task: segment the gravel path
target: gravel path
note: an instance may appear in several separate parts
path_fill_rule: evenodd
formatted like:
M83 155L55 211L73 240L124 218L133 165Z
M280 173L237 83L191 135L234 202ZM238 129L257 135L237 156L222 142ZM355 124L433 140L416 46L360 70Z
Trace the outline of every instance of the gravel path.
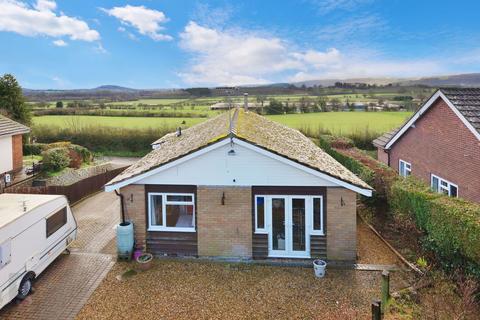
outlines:
M116 278L125 271L135 266L130 263L117 263L76 318L80 320L95 319L317 319L360 319L369 317L371 299L380 296L380 283L381 273L350 270L328 270L325 279L316 279L311 268L284 268L275 266L243 265L172 260L156 260L151 270L139 273L121 281ZM392 274L391 286L394 291L404 285L396 274Z

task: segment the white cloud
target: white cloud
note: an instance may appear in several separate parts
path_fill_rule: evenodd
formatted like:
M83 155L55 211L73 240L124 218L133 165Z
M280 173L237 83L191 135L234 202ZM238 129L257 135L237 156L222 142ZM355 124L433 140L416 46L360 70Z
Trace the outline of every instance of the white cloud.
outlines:
M329 13L336 10L347 10L351 11L359 6L365 4L369 4L375 0L310 0L311 3L318 7L320 13L325 14Z
M161 25L169 20L168 19L163 12L157 10L149 9L144 6L135 6L127 5L123 7L114 7L110 9L101 9L109 15L115 17L120 20L121 23L136 28L140 34L148 36L156 41L166 41L174 39L169 35L160 32L165 28Z
M302 81L315 79L377 77L414 77L440 73L445 71L445 64L435 59L416 60L386 59L380 53L370 50L348 50L344 52L337 48L333 47L323 51L308 48L300 49L289 42L277 37L260 35L244 30L223 30L202 26L191 20L180 35L180 46L191 55L187 68L178 75L189 85L239 85L291 81Z
M287 43L278 38L260 36L239 30L233 31L223 31L201 26L191 20L180 35L181 41L181 47L191 53L193 57L189 72L181 73L181 77L187 82L192 83L217 84L241 84L264 83L269 82L264 76L297 68L301 66L298 60L288 52Z
M68 45L68 43L61 39L57 40L56 40L52 42L55 46L63 47Z
M32 7L23 2L15 0L0 0L0 31L14 32L26 36L41 36L58 37L67 36L72 40L95 41L100 39L99 33L95 30L91 29L86 22L77 18L68 16L62 13L58 14L54 12L56 5L56 1L38 0Z

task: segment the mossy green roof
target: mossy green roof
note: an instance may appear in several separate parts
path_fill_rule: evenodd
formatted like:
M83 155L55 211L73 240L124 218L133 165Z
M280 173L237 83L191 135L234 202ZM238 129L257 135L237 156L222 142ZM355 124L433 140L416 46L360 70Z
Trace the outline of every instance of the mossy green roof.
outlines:
M214 118L184 130L180 136L175 133L168 134L153 143L157 148L131 166L106 185L112 185L134 177L194 152L231 136L245 141L313 169L361 188L372 189L368 185L326 153L300 132L296 130L270 120L253 112L248 112L241 109L235 109L235 111L226 112ZM230 116L232 116L232 125L230 130Z

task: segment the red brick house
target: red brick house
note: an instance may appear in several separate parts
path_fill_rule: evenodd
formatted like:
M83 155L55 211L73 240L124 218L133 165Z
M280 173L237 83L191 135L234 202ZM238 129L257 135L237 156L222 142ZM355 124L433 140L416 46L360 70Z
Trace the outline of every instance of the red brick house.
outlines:
M252 259L283 258L323 258L352 261L356 260L356 194L371 196L372 188L315 145L312 141L298 131L269 120L253 112L236 109L185 130L168 134L152 144L154 150L111 181L106 186L106 191L119 190L123 196L125 213L134 224L136 246L157 255L171 255Z
M378 151L378 159L398 171L401 176L413 175L421 179L431 186L432 190L447 194L453 197L459 197L480 203L480 88L446 88L437 90L428 101L401 127L380 137L373 141Z
M30 132L29 128L4 116L0 115L0 178L2 181L0 187L2 186L5 174L11 174L20 171L23 167L23 158L22 135Z

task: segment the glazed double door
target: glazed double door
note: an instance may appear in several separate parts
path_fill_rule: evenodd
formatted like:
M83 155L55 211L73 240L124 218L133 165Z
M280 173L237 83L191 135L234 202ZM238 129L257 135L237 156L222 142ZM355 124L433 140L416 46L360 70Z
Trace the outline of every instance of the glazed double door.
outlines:
M294 258L305 257L309 257L310 245L309 246L308 224L310 211L308 197L300 196L271 196L269 200L271 201L269 208L269 256L274 257L290 257Z

